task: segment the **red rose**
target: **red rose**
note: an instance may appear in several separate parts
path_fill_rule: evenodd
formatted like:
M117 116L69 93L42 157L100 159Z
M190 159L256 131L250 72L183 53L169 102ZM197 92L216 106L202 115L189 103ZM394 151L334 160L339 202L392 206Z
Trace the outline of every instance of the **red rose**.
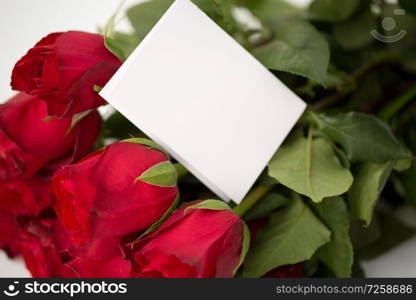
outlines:
M245 255L247 248L246 232L244 222L228 208L226 204L219 201L211 200L202 202L195 202L174 212L158 229L133 245L133 264L134 276L141 277L171 278L186 277L194 278L209 277L232 277L235 273Z
M69 161L78 158L88 150L94 143L100 129L101 121L99 114L95 111L90 113L81 120L70 130L72 118L44 120L48 115L46 109L46 104L37 97L28 95L23 93L19 93L8 101L0 106L0 181L9 180L22 176L27 178L31 176L40 169L51 163L64 160Z
M66 264L73 271L77 277L98 278L110 277L123 278L128 278L131 272L131 265L129 261L125 259L120 255L104 259L81 258L76 258Z
M102 35L73 31L58 33L52 33L45 37L32 48L17 62L13 70L11 85L14 90L23 91L32 95L38 95L47 103L49 115L61 117L94 108L106 103L94 90L94 85L104 86L122 63L110 52L106 49Z
M70 258L68 252L72 245L60 222L53 218L31 219L26 224L22 226L23 228L19 233L17 240L18 245L24 259L27 268L31 273L33 277L76 277L75 273L69 267L65 265L65 260Z
M82 253L75 249L63 227L57 219L53 218L40 218L28 220L19 233L16 243L23 256L26 265L33 277L127 277L130 273L130 263L124 259L121 250L109 257L104 259L95 259L86 257L78 256Z
M49 177L38 174L31 178L24 180L18 179L0 184L0 211L7 213L13 216L23 215L32 216L37 216L39 213L52 204L49 194L50 190Z
M19 253L18 247L16 243L16 237L18 233L18 228L15 222L15 220L12 216L0 211L0 249L5 250L7 254L11 257L13 257Z
M59 218L68 232L76 246L86 246L100 239L124 235L145 230L159 219L174 203L178 193L175 176L176 172L164 153L144 145L129 141L114 143L100 151L95 152L76 164L64 166L55 173L52 180L52 189L56 199L55 209ZM168 184L157 184L140 179L143 174L164 169L175 181Z

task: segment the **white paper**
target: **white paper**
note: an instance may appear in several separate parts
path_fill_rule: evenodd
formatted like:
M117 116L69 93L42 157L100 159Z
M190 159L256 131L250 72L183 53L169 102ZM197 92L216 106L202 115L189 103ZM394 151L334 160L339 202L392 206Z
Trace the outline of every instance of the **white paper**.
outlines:
M306 104L291 91L189 0L177 0L99 94L139 128L164 148L223 200L240 203L306 108Z

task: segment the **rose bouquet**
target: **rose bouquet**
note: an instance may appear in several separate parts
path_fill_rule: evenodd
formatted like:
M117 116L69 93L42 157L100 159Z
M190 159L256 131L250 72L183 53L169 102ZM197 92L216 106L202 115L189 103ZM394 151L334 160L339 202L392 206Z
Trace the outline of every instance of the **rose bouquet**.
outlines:
M0 106L0 247L11 257L22 255L26 265L34 277L253 277L364 276L359 262L377 256L416 234L416 228L402 215L415 213L416 195L416 165L413 154L416 150L415 61L414 51L416 43L411 33L416 30L416 8L412 1L400 1L401 7L381 1L314 0L308 9L299 9L282 0L193 0L202 10L309 104L309 108L242 203L237 205L220 201L191 174L119 113L115 112L103 119L96 109L107 104L98 93L171 4L174 0L151 0L128 8L126 15L134 30L128 33L116 31L114 15L102 34L72 31L52 33L40 40L16 64L11 75L11 87L19 93ZM370 34L380 21L399 9L407 9L401 25L410 33L397 44L375 40Z

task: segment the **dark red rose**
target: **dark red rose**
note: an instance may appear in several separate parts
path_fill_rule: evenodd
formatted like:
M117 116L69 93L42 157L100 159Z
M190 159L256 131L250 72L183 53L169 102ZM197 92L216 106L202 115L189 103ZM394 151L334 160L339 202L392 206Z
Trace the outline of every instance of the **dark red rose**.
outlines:
M48 164L68 162L78 158L86 152L94 143L100 129L101 120L99 115L95 110L83 118L71 129L72 118L44 120L48 115L46 109L46 104L37 97L28 95L23 93L19 93L8 101L0 106L0 181L10 180L19 177L29 178L40 169L44 168Z
M70 240L59 221L54 218L36 218L28 221L19 233L17 240L18 245L25 262L27 268L31 273L33 277L75 277L76 275L69 267L65 265L65 259L71 259L68 253L72 246Z
M248 226L251 238L250 240L252 244L254 243L258 233L266 226L268 222L268 218L264 218L252 221L251 221L247 224Z
M305 275L303 271L303 263L298 263L300 264L282 266L275 269L269 272L265 275L262 277L271 278L298 278L305 277Z
M103 258L95 257L93 258L84 256L85 253L74 247L68 235L59 220L53 217L33 218L25 221L20 230L15 241L24 259L26 265L33 277L128 277L131 271L130 262L124 259L124 255L119 245L118 251L112 251L110 256ZM106 243L99 246L104 247L111 246Z
M244 222L221 202L212 200L201 202L196 202L177 210L154 232L132 245L133 251L132 255L133 263L133 276L139 277L174 278L184 277L189 278L216 277L232 277L235 273L245 255L247 243Z
M18 178L13 180L0 183L0 249L4 249L8 255L12 257L20 253L20 248L17 242L17 237L20 231L20 227L17 220L21 217L34 216L38 216L41 212L50 207L52 203L50 195L50 177L39 173L28 179L22 179Z
M30 216L37 216L40 212L52 204L50 194L50 182L48 177L40 174L38 174L33 177L25 180L18 179L0 184L0 211L1 211L13 216L23 215Z
M305 277L303 270L303 264L301 263L299 264L282 266L274 269L267 273L262 277L269 278L292 278ZM257 235L268 223L268 218L264 218L255 220L248 223L248 225L251 237L251 242L254 243Z
M68 31L49 34L28 51L16 64L13 70L11 85L14 90L23 91L32 95L37 95L47 103L49 115L61 117L95 108L106 103L94 90L94 85L104 86L122 63L110 52L106 49L102 35L76 31Z
M10 215L0 211L0 249L5 250L7 254L11 257L13 257L19 253L18 247L16 243L16 237L18 233L18 228L14 218Z
M178 193L176 182L172 185L166 186L154 184L140 180L140 176L151 170L170 163L164 153L144 145L128 141L113 144L100 151L95 152L76 164L64 166L55 173L52 180L52 190L57 200L55 206L56 213L77 247L86 246L91 247L91 243L97 243L102 238L120 237L124 235L145 230L159 219L174 203Z

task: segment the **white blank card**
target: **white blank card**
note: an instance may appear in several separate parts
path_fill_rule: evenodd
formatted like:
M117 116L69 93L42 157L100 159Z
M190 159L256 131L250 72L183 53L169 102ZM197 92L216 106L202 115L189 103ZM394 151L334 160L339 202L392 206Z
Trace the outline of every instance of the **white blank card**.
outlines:
M100 94L115 108L150 137L158 143L223 200L240 203L295 124L305 109L305 103L301 100L189 0L176 0L161 19L103 89Z

